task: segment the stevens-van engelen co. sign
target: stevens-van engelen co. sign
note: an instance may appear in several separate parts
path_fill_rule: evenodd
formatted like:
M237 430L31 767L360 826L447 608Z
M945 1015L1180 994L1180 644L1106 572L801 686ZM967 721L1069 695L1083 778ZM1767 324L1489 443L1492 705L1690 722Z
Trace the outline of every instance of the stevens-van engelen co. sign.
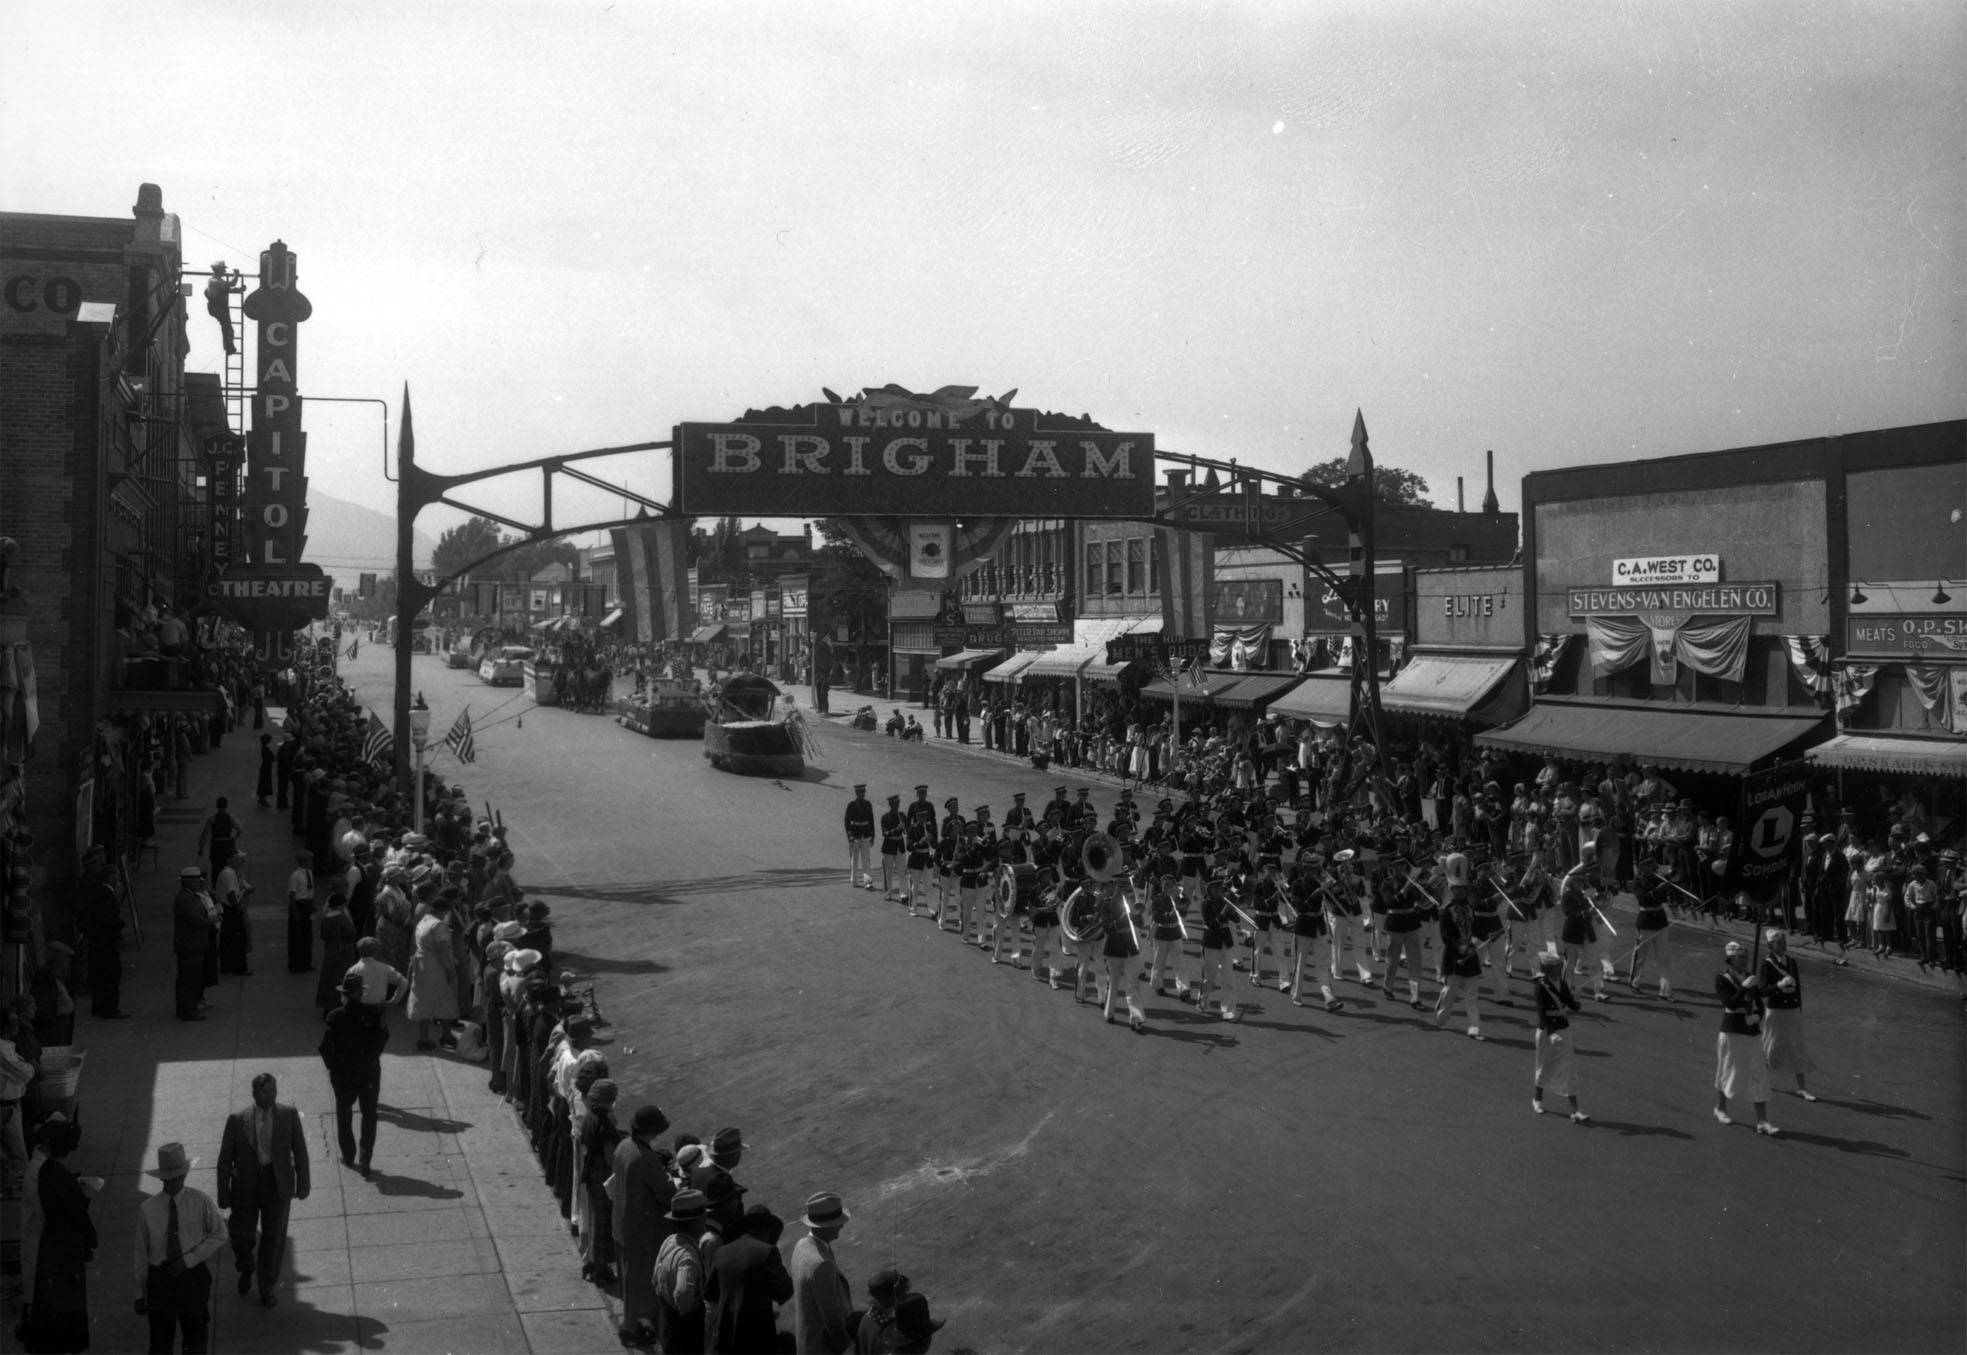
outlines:
M890 386L848 401L760 411L732 424L685 423L675 429L679 511L689 515L839 516L972 519L1029 516L1042 510L1048 516L1099 518L1147 517L1154 513L1154 450L1152 434L1112 432L1083 419L1009 406L1004 400L971 398L974 388L950 387L922 396Z

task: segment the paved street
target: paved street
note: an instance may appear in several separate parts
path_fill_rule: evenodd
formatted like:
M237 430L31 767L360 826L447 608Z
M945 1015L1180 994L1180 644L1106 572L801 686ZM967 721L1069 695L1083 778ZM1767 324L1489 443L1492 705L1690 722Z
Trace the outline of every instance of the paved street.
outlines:
M643 740L604 718L543 709L420 656L414 670L441 732L468 701L482 730L465 784L503 813L528 891L551 900L561 963L593 979L612 1025L610 1060L626 1104L657 1099L680 1129L744 1128L749 1197L789 1216L812 1190L839 1189L855 1217L838 1251L857 1292L878 1267L897 1263L951 1320L939 1348L985 1350L1592 1349L1959 1350L1967 1269L1961 1006L1954 996L1804 962L1818 1105L1776 1097L1777 1141L1712 1121L1712 954L1679 950L1680 1007L1621 999L1576 1023L1591 1128L1529 1113L1532 1047L1525 1007L1485 1010L1486 1044L1432 1029L1420 1015L1348 983L1343 1014L1294 1009L1283 996L1242 987L1245 1019L1232 1026L1165 999L1150 1002L1150 1033L1138 1037L872 895L846 889L840 811L858 779L876 796L920 782L1001 813L1017 788L1040 801L1059 777L949 748L911 746L825 724L821 764L799 783L740 778L710 771L696 743ZM366 643L347 673L385 711L390 650Z

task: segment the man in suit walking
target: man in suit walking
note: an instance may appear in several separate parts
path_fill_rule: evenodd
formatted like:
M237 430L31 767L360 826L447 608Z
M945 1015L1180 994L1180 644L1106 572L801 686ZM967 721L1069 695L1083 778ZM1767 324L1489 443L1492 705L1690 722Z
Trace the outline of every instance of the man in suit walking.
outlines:
M673 1228L666 1220L676 1188L668 1172L666 1157L654 1140L669 1128L669 1122L657 1105L642 1105L633 1114L629 1134L616 1147L613 1160L611 1225L622 1279L622 1315L619 1336L625 1344L649 1344L654 1340L659 1303L653 1282L655 1263L664 1239Z
M286 1240L289 1209L293 1201L306 1199L310 1191L309 1164L299 1111L277 1102L277 1080L264 1072L252 1080L252 1104L228 1116L216 1167L218 1207L231 1210L228 1225L239 1275L238 1291L242 1296L251 1290L256 1277L262 1305L271 1309L277 1302L273 1290Z

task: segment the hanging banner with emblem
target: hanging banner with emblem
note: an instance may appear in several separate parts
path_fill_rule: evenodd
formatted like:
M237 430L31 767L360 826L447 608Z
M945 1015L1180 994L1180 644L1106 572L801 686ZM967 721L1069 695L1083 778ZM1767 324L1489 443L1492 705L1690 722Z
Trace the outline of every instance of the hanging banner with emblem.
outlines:
M1780 894L1800 855L1800 821L1807 806L1809 781L1807 764L1799 760L1744 776L1731 874L1735 886L1753 900L1768 900Z

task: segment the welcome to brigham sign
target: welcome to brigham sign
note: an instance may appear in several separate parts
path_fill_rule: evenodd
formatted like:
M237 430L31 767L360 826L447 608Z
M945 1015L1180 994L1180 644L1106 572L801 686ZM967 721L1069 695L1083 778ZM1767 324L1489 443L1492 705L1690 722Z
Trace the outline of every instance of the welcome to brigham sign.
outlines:
M1083 419L997 405L956 413L924 403L918 407L878 408L847 402L770 410L734 423L677 425L674 438L679 512L689 516L747 515L942 518L1026 517L1137 518L1154 514L1154 450L1152 434L1111 432Z

